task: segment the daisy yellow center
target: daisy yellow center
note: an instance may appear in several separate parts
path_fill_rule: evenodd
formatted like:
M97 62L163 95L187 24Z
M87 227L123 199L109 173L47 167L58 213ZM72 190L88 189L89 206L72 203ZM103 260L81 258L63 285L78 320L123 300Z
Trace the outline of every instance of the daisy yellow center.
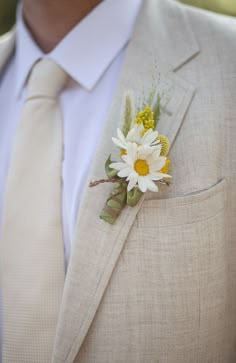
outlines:
M141 159L137 159L134 164L134 169L139 175L144 176L148 174L149 174L149 166L146 160Z

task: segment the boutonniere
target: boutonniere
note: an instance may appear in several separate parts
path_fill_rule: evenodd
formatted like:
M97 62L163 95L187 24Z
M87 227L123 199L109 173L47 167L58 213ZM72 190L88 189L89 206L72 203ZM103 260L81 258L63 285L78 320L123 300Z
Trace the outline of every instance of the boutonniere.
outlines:
M167 156L170 147L168 138L157 131L158 122L161 116L161 97L152 90L147 99L142 100L139 105L135 105L132 94L128 93L125 95L122 116L122 127L117 129L117 137L112 137L112 141L118 148L119 161L112 161L110 155L105 163L105 171L108 178L89 183L91 187L107 182L114 183L112 190L99 217L111 224L113 224L125 206L134 207L140 200L143 194L149 190L153 192L158 192L158 184L168 185L168 179L171 177L168 172L170 161Z

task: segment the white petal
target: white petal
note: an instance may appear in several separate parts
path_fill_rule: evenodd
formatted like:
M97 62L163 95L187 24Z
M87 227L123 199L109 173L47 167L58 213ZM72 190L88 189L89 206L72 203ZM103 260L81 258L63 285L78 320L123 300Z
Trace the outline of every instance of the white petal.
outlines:
M140 124L138 125L137 126L137 131L139 135L140 136L144 134L145 129L143 125L144 124Z
M164 178L171 178L171 176L167 174L158 172L153 172L149 174L149 177L153 180L160 180Z
M137 183L137 179L139 178L135 177L133 178L131 178L128 184L127 190L129 191L135 187Z
M157 172L153 172L149 174L148 177L152 180L161 180L162 178L162 173Z
M150 181L149 177L145 177L145 182L147 186L148 190L155 192L158 192L158 188L156 184L151 180Z
M132 141L132 138L135 133L135 129L133 127L128 133L126 139L128 141Z
M124 143L126 143L126 141L125 137L120 129L118 127L117 131L117 135L120 140Z
M127 155L129 155L132 160L132 162L134 162L137 156L137 153L138 147L136 143L130 143L130 141L127 145ZM132 164L133 166L133 163Z
M151 129L149 129L143 133L143 137L142 138L148 137L149 135L153 133L153 130Z
M144 128L143 124L139 124L135 123L133 126L133 128L134 128L136 133L140 135L144 133Z
M172 178L172 176L168 174L160 173L162 176L162 178Z
M154 151L153 153L149 155L149 161L150 165L154 162L160 158L159 151L160 150L154 150ZM154 148L153 146L152 148Z
M108 166L111 168L117 170L121 170L127 167L127 164L125 163L119 162L116 162L112 163Z
M152 154L152 148L151 146L147 147L149 146L143 147L145 146L139 148L137 157L141 159L146 160L148 159L148 156Z
M125 168L124 168L119 171L118 174L119 177L127 177L132 171L133 170L129 167Z
M112 140L114 144L123 149L125 149L128 147L126 146L127 144L122 142L116 138L112 137Z
M122 155L121 157L125 163L132 167L133 165L133 161L130 156L129 154L125 155Z
M161 150L162 147L160 143L154 147L153 148L155 152L157 152L161 151Z
M147 144L151 145L155 140L156 142L157 135L158 137L158 132L156 131L152 131L150 128L144 135L142 139L142 144ZM151 132L148 132L149 131Z
M138 184L139 188L142 192L146 192L147 188L147 186L145 182L145 177L139 176L138 179Z
M152 147L153 151L153 154L154 152L156 156L157 154L160 155L161 149L162 148L161 144L157 144L159 145L156 145Z
M153 151L148 157L148 161L151 166L156 160L158 160L160 158L165 158L166 161L166 157L160 157L161 145L156 145L158 146L152 146L152 151Z
M150 172L156 172L162 169L164 166L166 162L165 158L163 157L157 157L159 158L151 163L149 159L150 167Z
M129 175L126 180L128 181L132 179L136 179L136 183L138 179L138 173L137 173L134 171L132 171Z

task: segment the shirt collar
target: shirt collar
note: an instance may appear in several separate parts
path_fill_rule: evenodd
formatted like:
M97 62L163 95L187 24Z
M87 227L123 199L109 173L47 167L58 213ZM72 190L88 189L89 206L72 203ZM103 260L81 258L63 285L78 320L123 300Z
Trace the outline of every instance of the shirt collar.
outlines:
M87 90L91 90L96 84L111 63L120 51L127 43L131 36L136 17L140 8L142 0L104 0L90 13L71 30L51 52L46 55L58 64L77 82ZM45 56L34 41L24 23L22 18L21 9L19 9L17 19L17 37L16 60L17 69L16 88L17 96L22 90L26 80L32 66L37 60Z
M18 96L22 90L27 77L32 66L37 60L43 57L43 53L36 44L32 38L23 21L21 13L21 9L20 6L17 13L16 34L16 53L15 57L16 61L16 96Z

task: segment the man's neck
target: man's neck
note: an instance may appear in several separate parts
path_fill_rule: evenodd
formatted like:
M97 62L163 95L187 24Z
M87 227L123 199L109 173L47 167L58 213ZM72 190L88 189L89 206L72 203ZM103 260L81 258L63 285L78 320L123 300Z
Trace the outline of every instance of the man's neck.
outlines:
M39 47L46 53L50 52L70 30L92 10L95 6L99 4L102 0L49 0L23 0L23 14L24 20L32 35Z

